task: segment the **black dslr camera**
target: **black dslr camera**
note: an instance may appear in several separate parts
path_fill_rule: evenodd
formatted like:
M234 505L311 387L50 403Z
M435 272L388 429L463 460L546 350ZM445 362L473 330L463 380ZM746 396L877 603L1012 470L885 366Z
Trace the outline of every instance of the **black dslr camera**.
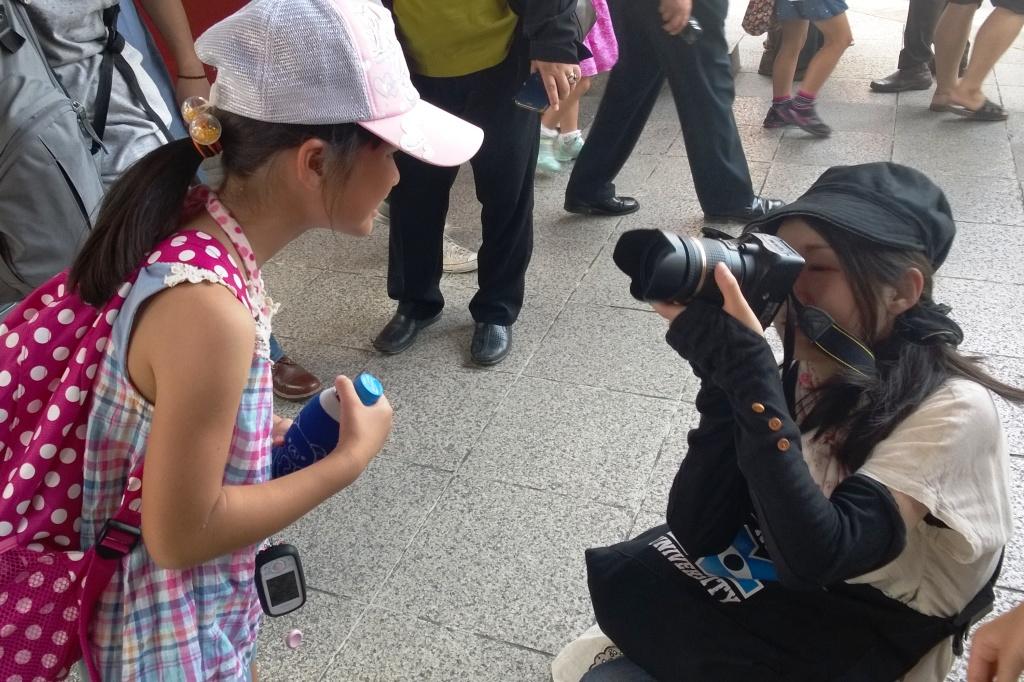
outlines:
M773 235L751 232L736 238L701 238L682 236L663 230L644 229L628 231L618 239L612 258L620 269L631 278L630 292L637 300L674 302L685 305L692 300L699 299L721 304L723 300L714 278L714 268L719 261L725 263L737 280L744 296L764 328L769 325L788 296L805 260L783 240Z

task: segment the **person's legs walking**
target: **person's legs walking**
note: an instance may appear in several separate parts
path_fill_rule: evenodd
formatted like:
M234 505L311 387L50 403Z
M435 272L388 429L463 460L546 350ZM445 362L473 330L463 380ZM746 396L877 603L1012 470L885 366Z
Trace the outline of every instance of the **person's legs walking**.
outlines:
M910 0L904 34L904 44L898 59L898 70L909 70L922 67L926 69L933 58L932 43L936 26L946 4L945 0ZM929 72L928 79L930 86L931 80Z
M772 69L773 93L772 104L763 122L763 127L771 129L790 125L784 114L792 102L792 89L802 44L805 42L810 21L802 20L781 21L779 44Z
M886 77L874 80L869 84L872 91L889 93L916 90L927 90L932 86L935 67L932 45L937 23L947 4L946 0L910 0L904 32L903 47L899 55L897 70ZM970 41L965 44L958 71L962 75L967 65Z
M823 137L831 135L831 128L822 121L816 110L816 100L819 92L852 40L852 36L846 14L845 12L826 19L813 21L824 36L824 44L809 65L800 89L789 107L779 112L785 120L816 136Z
M899 55L897 70L886 77L874 80L869 85L873 91L886 93L929 89L933 82L930 66L933 58L932 47L933 36L937 23L945 5L945 0L910 0L903 38L903 47Z
M571 212L597 214L620 214L635 211L638 207L634 199L616 201L614 179L630 156L650 115L664 81L664 75L655 53L641 27L640 15L644 13L634 0L609 0L608 5L619 46L619 59L611 72L589 134L592 144L584 145L567 184L564 209Z
M1024 26L1024 0L997 0L995 9L978 30L974 46L967 69L963 77L950 93L950 104L956 107L953 113L976 112L973 117L988 120L1001 120L1007 117L1006 112L996 105L991 105L982 91L982 84L997 62L1014 42ZM990 116L978 115L985 110L991 112Z
M937 24L934 37L936 73L936 86L931 105L932 110L943 111L948 107L950 94L957 83L958 65L970 35L971 23L978 6L976 0L954 1L948 3Z
M692 47L679 38L663 32L656 0L636 0L642 11L645 39L655 46L660 64L667 74L680 122L695 190L702 209L708 217L747 219L754 210L755 199L747 163L732 110L735 94L723 24L728 7L725 0L698 0L693 7L693 15L702 25L704 33Z

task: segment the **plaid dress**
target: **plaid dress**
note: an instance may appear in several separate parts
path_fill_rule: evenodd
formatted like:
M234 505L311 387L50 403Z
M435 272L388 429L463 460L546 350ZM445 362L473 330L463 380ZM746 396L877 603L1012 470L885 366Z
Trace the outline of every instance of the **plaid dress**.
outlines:
M255 545L186 570L168 570L157 567L142 542L125 560L99 602L91 636L92 648L104 680L248 680L262 611L254 587ZM143 269L121 311L96 378L93 404L88 426L81 534L83 547L91 546L106 519L118 509L130 471L144 458L154 408L130 383L126 369L126 352L133 319L143 302L168 287L185 282L217 281L236 293L240 287L227 283L229 275L241 286L239 278L218 265L215 272L187 265L160 262ZM269 319L256 312L257 343L237 418L223 483L234 485L259 483L269 479L270 441L273 407L268 349Z

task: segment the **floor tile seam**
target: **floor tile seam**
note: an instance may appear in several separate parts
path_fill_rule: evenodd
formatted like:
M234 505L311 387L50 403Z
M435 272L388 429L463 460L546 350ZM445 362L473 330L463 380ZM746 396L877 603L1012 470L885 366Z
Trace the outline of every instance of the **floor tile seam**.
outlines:
M1018 225L1011 225L994 222L987 222L975 220L968 220L956 219L957 225L968 225L986 227L1009 229L1019 229L1024 226Z
M1009 355L998 353L978 353L969 351L969 354L980 356L984 360L999 359L1017 361L1024 359L1024 356Z
M472 452L481 437L484 430L492 423L499 408L518 381L518 377L505 388L504 394L496 402L488 418L470 442L468 447L453 471L449 473L448 479L419 522L409 534L407 542L393 564L370 597L370 605L377 605L379 599L388 583L394 576L402 562L407 556L420 533L429 522L433 514L454 484L463 465Z
M491 475L481 472L464 471L459 473L459 477L472 481L496 483L539 493L552 495L578 503L582 502L617 511L632 513L635 507L642 508L645 497L645 492L642 488L635 504L616 504L580 494L578 490L571 492L565 492L545 487L539 487L517 480L512 480L506 477Z
M1015 144L1008 128L1007 129L1007 137L1009 141L1011 154L1015 169L1024 167L1024 145L1019 144ZM1019 173L1015 173L1014 178L1017 182L1020 191L1018 195L1022 197L1022 203L1024 203L1024 178L1020 177Z
M611 388L607 386L596 385L587 383L577 382L559 381L559 383L569 386L576 386L588 388L599 389L621 394L668 401L680 401L684 400L682 392L676 397ZM525 372L529 367L524 368L522 376L535 379L544 379L546 378Z
M374 461L381 460L394 464L399 464L424 469L435 473L449 475L454 472L454 468L448 468L439 465L416 461L406 459L402 456L387 452L383 452L374 458Z
M989 279L985 279L981 277L976 277L965 275L951 275L939 274L938 279L955 279L973 282L1002 285L1007 286L1021 286L1024 282ZM1013 226L1019 229L1024 229L1024 226Z
M452 472L442 488L422 517L416 527L408 533L408 539L399 556L393 561L391 566L370 595L368 601L370 606L379 606L386 587L397 572L401 564L407 556L418 537L430 520L441 501L452 487L456 478L456 473Z
M996 284L1004 286L1021 288L1024 287L1024 281L1012 282L1005 282L996 280L978 279L956 275L948 275L937 273L935 277L936 280L954 280L966 282L983 282L989 284ZM1024 226L1019 226L1023 228Z
M639 516L644 510L651 493L651 488L655 481L655 476L669 443L669 438L672 434L673 429L677 416L681 411L681 405L677 405L676 409L667 422L664 434L660 441L658 451L654 462L642 487L644 494L640 501L639 507L633 519L633 525Z
M297 293L296 296L300 297L304 294L323 276L330 271L323 268L303 265L302 268L312 271L316 271L316 274L305 283ZM290 269L291 266L282 265L275 263L275 268L281 268ZM275 276L272 274L271 279Z
M327 676L333 666L335 661L351 639L357 628L362 622L370 607L368 603L357 602L361 604L360 614L356 617L342 641L324 664L323 670L318 678L318 682L325 682L329 679Z
M366 605L366 612L373 610L380 611L388 615L404 618L411 618L459 634L468 635L531 653L542 655L547 658L553 658L555 653L500 638L491 634L446 623L438 619L416 614L408 611L394 609L384 605Z
M1002 584L997 581L996 585L995 587L1004 591L1010 592L1014 593L1018 595L1024 596L1024 589Z
M890 161L894 160L897 138L897 134L899 115L900 102L898 96L895 100L895 104L891 121L891 136L892 140L890 148Z
M522 374L520 378L549 382L569 387L582 387L605 391L614 394L640 397L647 398L669 403L680 403L684 400L681 394L679 398L675 398L637 392L577 382L571 382L528 374Z
M954 174L959 178L966 178L979 180L983 182L986 181L998 180L1018 182L1018 176L1016 170L1008 170L1003 174L997 174L994 172L991 174ZM945 173L946 171L923 170L915 162L914 167L922 172L930 176L936 173ZM1024 223L1016 225L1009 225L1006 227L1023 227ZM895 161L907 165L912 165L908 162ZM893 159L895 154L891 151L890 155ZM1011 159L1011 165L1015 165ZM893 145L895 147L895 138Z
M328 276L342 274L380 280L386 283L387 278L386 275L371 274L364 272L345 272L339 271L329 268L321 268L309 268L319 270L320 272L310 283L310 285Z

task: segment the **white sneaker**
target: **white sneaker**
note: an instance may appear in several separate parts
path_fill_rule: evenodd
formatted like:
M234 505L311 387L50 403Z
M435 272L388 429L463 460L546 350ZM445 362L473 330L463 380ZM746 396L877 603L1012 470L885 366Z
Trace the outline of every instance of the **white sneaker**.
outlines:
M566 134L559 134L557 138L554 142L554 153L557 160L561 162L569 162L577 159L584 145L585 141L581 131L577 130Z
M450 273L468 273L476 270L478 266L477 258L478 256L476 252L460 245L446 233L443 236L443 245L442 249L443 257L443 271Z
M468 273L476 270L478 266L476 252L460 245L452 238L448 236L447 231L450 225L446 222L444 228L442 251L443 255L443 271L450 273ZM378 207L374 220L377 225L388 226L390 221L389 203L385 200Z

